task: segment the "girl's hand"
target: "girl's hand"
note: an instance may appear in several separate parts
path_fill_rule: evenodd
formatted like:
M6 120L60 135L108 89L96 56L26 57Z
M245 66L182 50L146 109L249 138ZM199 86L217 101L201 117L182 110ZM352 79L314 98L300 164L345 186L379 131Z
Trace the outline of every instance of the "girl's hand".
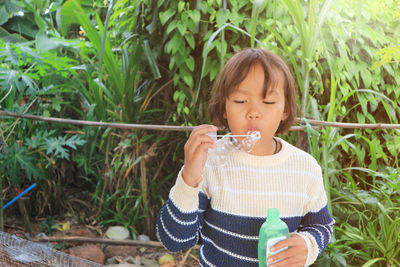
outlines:
M207 158L207 153L208 149L215 147L215 143L212 137L206 135L207 133L216 132L218 128L212 125L201 125L196 127L195 127L186 143L184 147L185 159L184 168L182 172L183 179L188 186L197 187L201 181L201 174Z
M269 264L269 266L278 267L297 267L299 266L303 267L306 263L308 252L306 243L301 236L297 235L298 234L291 233L289 238L286 239L279 242L271 248L272 252L286 247L290 247L289 248L279 253L268 258L268 263L276 261L281 259L281 261L273 264Z

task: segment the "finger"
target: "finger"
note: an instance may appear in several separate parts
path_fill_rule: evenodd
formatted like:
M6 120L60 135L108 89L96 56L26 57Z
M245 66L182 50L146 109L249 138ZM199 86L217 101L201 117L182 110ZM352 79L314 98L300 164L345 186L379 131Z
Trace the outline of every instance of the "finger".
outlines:
M195 151L196 152L194 152L197 157L196 153L197 154L198 152L199 154L202 153L207 153L208 149L215 148L215 144L211 143L203 143L199 145Z
M192 146L198 146L200 144L204 143L208 143L212 144L215 143L214 139L210 136L203 134L197 134L193 136L192 135L190 143L187 145Z
M218 128L212 125L201 125L196 127L195 127L191 133L185 145L191 146L196 136L200 135L204 135L210 132L216 132Z
M279 260L283 261L287 264L297 264L301 266L303 266L305 263L307 259L307 252L299 246L294 246L296 247L291 247L276 254L268 258L268 262L274 262ZM274 267L280 265L277 265L273 264ZM288 265L284 265L284 264L281 266L290 266Z
M201 125L203 126L199 126L194 129L185 145L185 151L192 151L196 149L197 149L198 143L205 142L209 142L213 143L214 139L206 134L211 132L215 132L217 129L215 126L211 125Z
M274 252L287 247L292 246L294 245L292 244L291 240L288 239L290 238L283 240L279 242L273 246L271 247L271 251Z
M191 132L194 134L206 134L210 132L215 132L219 129L213 125L201 125L197 127Z
M192 133L193 132L204 131L206 129L218 130L216 129L218 128L213 125L205 124L197 126L193 129Z
M290 237L281 241L274 245L271 249L271 251L276 251L283 248L288 247L298 246L298 245L302 244L303 240L299 235L291 233Z
M187 145L185 149L185 153L193 154L200 146L201 148L201 150L206 150L209 148L211 148L208 146L202 146L205 145L211 145L211 147L215 146L215 141L210 136L202 135L195 135L192 139L190 143L187 143Z
M303 264L295 258L293 257L289 258L286 258L281 260L281 261L271 264L269 262L268 266L275 267L301 267L305 265Z
M283 249L283 250L277 253L272 256L269 257L269 261L273 262L280 259L283 259L296 255L296 249L294 248L286 248L288 249Z

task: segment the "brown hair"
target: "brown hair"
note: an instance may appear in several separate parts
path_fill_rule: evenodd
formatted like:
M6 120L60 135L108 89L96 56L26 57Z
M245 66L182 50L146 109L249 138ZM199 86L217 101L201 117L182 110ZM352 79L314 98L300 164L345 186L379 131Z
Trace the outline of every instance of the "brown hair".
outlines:
M285 62L277 55L267 50L261 49L248 48L236 53L232 58L228 60L216 79L213 88L214 93L209 102L209 111L211 123L216 126L223 126L228 128L228 123L224 117L225 111L225 102L228 97L246 77L251 68L258 63L263 67L265 74L265 81L263 93L265 97L269 88L277 84L281 76L279 71L285 76L285 85L284 89L285 95L285 112L288 112L288 117L280 123L277 133L284 133L289 129L293 122L296 115L295 84L289 68Z

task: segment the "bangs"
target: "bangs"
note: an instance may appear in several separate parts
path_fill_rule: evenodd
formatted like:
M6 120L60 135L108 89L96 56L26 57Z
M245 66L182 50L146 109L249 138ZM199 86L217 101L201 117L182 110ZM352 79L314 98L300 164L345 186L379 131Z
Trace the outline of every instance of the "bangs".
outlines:
M263 54L256 53L252 53L249 55L244 55L234 62L228 62L225 71L225 78L223 81L223 94L225 98L226 98L237 89L239 85L247 76L251 69L255 67L257 64L261 65L264 71L265 77L264 75L263 95L264 99L267 95L269 89L273 88L277 88L283 78L285 81L285 86L287 85L284 72L282 68L278 63L273 61L268 58Z
M269 64L265 64L267 65L263 65L265 74L265 79L263 91L263 97L266 98L269 89L273 89L278 88L278 87L283 79L284 81L284 89L286 86L286 81L285 76L282 70L277 66L276 66Z
M235 68L230 72L226 80L225 79L224 90L224 94L226 98L238 89L238 87L242 81L246 78L251 69L252 68L257 64L255 63L251 64L253 65L246 65L244 64L240 66L242 67Z
M230 72L224 84L223 91L224 89L224 96L227 97L238 89L238 87L242 81L246 78L251 69L257 65L261 65L264 71L264 75L263 94L263 99L267 96L269 89L275 89L281 84L282 78L285 82L284 87L286 87L286 81L285 76L282 70L277 66L267 61L258 60L250 63L252 65L246 65L242 68L237 68Z

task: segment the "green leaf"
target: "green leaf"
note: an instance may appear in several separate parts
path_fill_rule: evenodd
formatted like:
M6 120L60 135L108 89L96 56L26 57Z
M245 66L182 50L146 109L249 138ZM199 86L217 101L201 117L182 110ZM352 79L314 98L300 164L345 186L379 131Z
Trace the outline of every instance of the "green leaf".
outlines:
M179 102L177 105L177 113L180 114L183 107L183 103Z
M203 14L206 14L207 13L208 5L206 2L202 1L200 1L200 9Z
M74 24L80 24L80 22L76 15L76 11L72 2L73 1L66 1L62 7L61 10L60 14L61 28L61 32L63 36L65 36L70 26Z
M182 103L183 103L186 98L185 94L182 92L180 92L179 97L179 102Z
M148 40L144 40L143 43L145 54L149 64L151 70L154 78L157 79L161 78L161 76L156 59L155 58L154 54L151 49L149 44Z
M188 115L190 111L188 107L186 105L183 110L186 115Z
M181 21L177 22L177 27L181 35L184 36L187 28L186 23L180 22Z
M177 102L177 101L179 97L180 93L179 91L175 91L173 95L173 101L176 102Z
M181 13L184 9L185 5L185 1L179 1L178 6L178 12Z
M25 142L29 148L30 147L34 149L38 148L41 149L46 144L45 139L48 138L53 135L56 131L54 130L47 131L47 130L42 131L41 129L41 131L37 131L31 138L27 138L26 137Z
M166 34L170 34L177 26L177 21L173 20L175 21L173 21L170 23L168 25L166 32Z
M193 88L194 83L193 82L193 78L191 74L189 73L185 73L183 77L183 79L185 82L189 87L189 88Z
M341 264L341 266L345 267L346 266L347 266L346 260L344 256L343 258L343 256L339 254L340 255L335 255L334 257L334 261Z
M227 19L226 13L223 9L219 9L217 12L216 17L217 27L221 27L222 26L226 23Z
M172 53L175 54L179 51L184 48L184 39L180 37L182 36L176 33L172 39Z
M176 13L176 11L169 9L164 12L160 12L159 15L160 20L162 25L165 25L168 20Z
M67 149L62 146L65 144L65 138L63 137L55 138L57 137L51 137L46 139L46 144L47 148L46 153L47 155L51 155L54 154L54 156L58 156L59 154L60 158L70 159L69 158L69 154Z
M175 261L175 259L173 255L169 254L166 254L162 256L159 259L159 263L160 265L170 262L174 263Z
M2 6L0 9L0 25L2 25L8 21L9 19L9 14L6 9L5 6Z
M28 40L22 36L23 35L17 34L11 34L7 31L4 28L0 27L0 39L7 43L7 42L12 43L26 42Z
M198 10L192 10L192 13L191 11L190 17L193 22L193 23L198 24L200 21L200 11Z
M192 56L189 56L185 61L186 64L190 71L194 71L194 66L195 62Z
M132 146L132 140L130 139L124 139L123 141L118 143L118 146L122 147L127 148Z
M53 109L59 112L61 111L61 107L60 103L53 103L52 106Z
M86 142L87 141L81 138L81 137L77 135L74 135L65 141L65 145L70 147L76 150L77 148L77 146L81 146L85 144Z
M365 88L370 88L372 79L371 73L366 69L364 67L361 71L361 76L363 80Z
M45 138L47 149L46 154L50 155L59 156L60 158L64 158L69 159L69 153L67 149L63 147L66 146L76 150L77 146L81 146L86 143L86 141L80 137L76 135L73 136L67 139L65 136L61 137L53 137Z
M31 13L27 13L29 14L26 14L22 17L13 17L13 19L7 22L7 30L13 32L15 32L28 37L32 39L34 39L37 33L38 29L35 25L36 25L36 23Z
M66 42L53 38L49 38L45 35L43 31L39 31L37 35L36 36L36 46L37 50L41 51L45 51L57 48L64 45L68 46L69 44L70 43Z
M362 265L362 267L367 267L374 266L372 265L379 261L386 261L386 259L384 258L376 258L368 260L365 264Z
M0 161L3 161L3 164L0 164L0 168L1 172L8 176L13 184L16 185L20 182L21 176L26 175L29 180L42 178L43 176L40 170L35 165L36 160L35 159L26 148L25 146L20 147L15 143L10 147L9 147L7 153L0 153Z
M185 33L185 38L189 45L192 49L195 49L195 40L192 34L190 33L186 34Z
M173 46L173 41L172 39L166 43L164 49L167 54L171 54ZM171 60L170 62L170 69L171 69L171 65L172 65L174 64L171 64Z

